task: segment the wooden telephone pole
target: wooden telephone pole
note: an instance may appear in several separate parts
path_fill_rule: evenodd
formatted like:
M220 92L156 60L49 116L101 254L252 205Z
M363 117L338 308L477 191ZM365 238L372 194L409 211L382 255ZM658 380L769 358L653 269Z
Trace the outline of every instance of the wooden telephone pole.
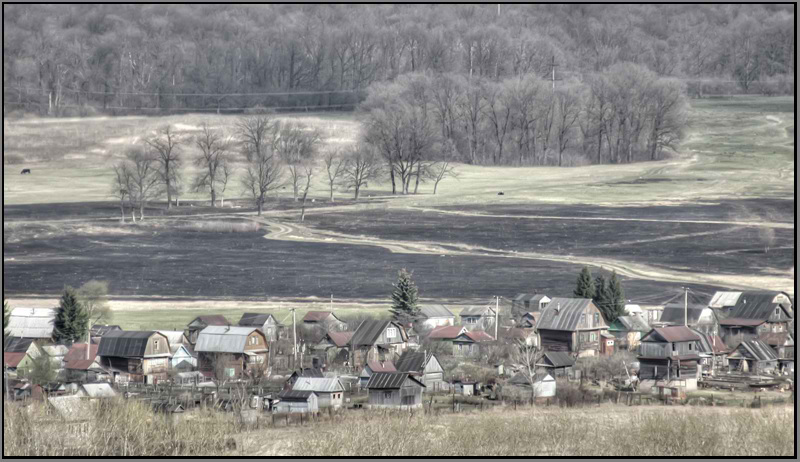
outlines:
M555 74L555 69L558 65L555 61L555 57L553 54L551 62L551 73L552 89L554 92L555 88L555 81L558 80L562 80L560 79L556 79Z

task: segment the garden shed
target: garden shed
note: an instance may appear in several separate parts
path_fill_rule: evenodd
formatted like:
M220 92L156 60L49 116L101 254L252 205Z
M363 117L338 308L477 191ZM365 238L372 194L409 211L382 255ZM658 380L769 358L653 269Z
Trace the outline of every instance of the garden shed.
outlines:
M369 390L368 406L374 408L397 408L404 409L422 407L422 395L425 385L407 372L382 372L373 374L367 386Z

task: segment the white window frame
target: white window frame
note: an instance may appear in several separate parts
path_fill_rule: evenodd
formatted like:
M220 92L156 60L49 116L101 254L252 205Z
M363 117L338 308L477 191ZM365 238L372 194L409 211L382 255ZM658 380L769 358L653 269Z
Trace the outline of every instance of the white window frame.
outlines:
M390 327L386 329L386 334L387 338L395 338L397 335L397 329L393 327Z

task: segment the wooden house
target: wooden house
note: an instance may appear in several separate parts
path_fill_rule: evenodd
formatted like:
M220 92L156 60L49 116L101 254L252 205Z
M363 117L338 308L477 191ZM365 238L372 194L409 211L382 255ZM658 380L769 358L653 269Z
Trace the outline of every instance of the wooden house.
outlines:
M239 321L238 325L242 327L256 327L261 329L270 343L278 340L283 336L285 326L279 322L277 320L272 314L244 313Z
M520 316L519 326L522 328L535 328L538 320L542 312L525 312Z
M551 298L544 294L532 294L520 293L512 301L511 311L512 317L517 318L523 314L532 312L535 313L541 312L551 300Z
M544 352L538 363L536 364L537 368L544 369L550 375L553 377L566 377L574 366L576 362L572 355L566 352L555 352L550 351Z
M419 352L406 351L401 356L396 364L397 371L410 373L425 385L425 390L432 391L437 391L442 389L444 380L444 369L435 354L427 352Z
M701 374L699 348L700 336L686 326L670 326L654 329L642 338L638 357L640 365L639 371L640 389L645 392L653 387L665 387L685 391L693 391L697 389L697 381Z
M213 372L218 380L229 379L238 379L244 377L252 377L268 367L268 347L265 335L260 329L252 327L208 326L199 333L194 349L198 356L198 365L200 370Z
M185 334L190 344L196 344L200 331L209 326L231 326L231 323L222 315L206 315L202 316L199 316L190 322L185 330Z
M170 347L167 337L155 331L112 331L105 335L100 342L97 354L101 359L101 367L111 369L114 382L127 380L135 382L145 382L149 384L166 379L169 365ZM120 374L120 372L127 372L127 374Z
M371 376L377 372L396 372L397 370L391 361L367 361L367 364L363 367L359 376L359 385L361 388L365 388Z
M751 291L749 292L741 292L733 307L723 307L718 312L721 336L728 346L734 348L742 341L756 339L761 335L771 333L792 332L793 322L793 307L791 298L783 292Z
M349 350L349 344L354 332L339 332L329 331L321 341L312 348L318 356L323 358L320 364L314 366L317 367L323 367L331 364L338 365L342 365L349 361L350 357Z
M4 369L7 370L12 377L16 377L19 370L23 370L31 364L33 360L43 353L41 349L33 338L21 338L10 336L4 338L3 354L4 362Z
M350 343L351 365L358 369L364 366L368 360L378 361L395 360L406 350L408 343L407 335L402 325L396 322L388 320L365 320L358 327L351 338Z
M37 340L40 346L51 343L53 335L55 317L57 310L50 308L15 308L10 312L8 327L4 330L11 337Z
M66 380L72 382L93 382L98 380L98 377L104 373L98 354L99 345L94 343L88 346L88 353L86 343L76 343L71 346L64 359L66 374Z
M785 373L793 373L794 369L795 345L794 340L794 336L792 332L779 332L763 334L758 339L771 347L777 354L779 362L779 370Z
M485 346L489 344L494 344L495 339L484 331L474 330L476 331L469 331L461 334L452 340L453 350L453 355L459 357L476 357L481 355Z
M368 407L375 408L394 408L405 409L422 407L422 395L425 385L412 375L407 372L381 372L373 374L367 385L369 395L368 398Z
M472 380L468 378L466 379L453 379L450 385L452 389L454 394L458 395L467 396L476 396L480 394L480 382L476 380Z
M278 394L278 400L273 406L273 412L281 414L286 413L314 413L319 411L318 396L314 391L284 390Z
M348 328L347 323L338 318L333 312L325 311L308 311L302 320L303 327L310 329L319 327L325 331L347 331Z
M642 336L649 332L651 328L647 323L644 317L636 315L630 315L628 316L621 316L608 325L608 333L614 336L617 341L617 347L633 351L637 350Z
M446 306L439 304L434 305L424 305L420 306L420 321L423 326L430 329L442 326L453 326L455 323L455 316Z
M485 306L470 306L463 308L460 314L461 324L470 331L475 330L489 330L495 325L496 319L496 312L494 306L487 305Z
M567 298L556 297L552 299L540 316L537 327L542 348L547 351L562 351L576 354L580 357L600 355L601 350L601 334L607 333L608 327L600 311L594 304L591 299Z
M713 333L719 331L719 326L717 318L713 310L704 304L692 303L686 305L683 303L669 303L663 309L659 321L652 323L654 327L677 326L687 326L704 333Z
M337 409L341 408L344 402L344 387L338 377L328 378L327 377L319 378L299 377L292 386L292 391L313 391L318 397L318 405L320 409L330 407Z
M728 367L731 372L751 373L756 375L763 374L772 374L779 368L779 359L776 353L769 345L758 339L744 340L728 355Z

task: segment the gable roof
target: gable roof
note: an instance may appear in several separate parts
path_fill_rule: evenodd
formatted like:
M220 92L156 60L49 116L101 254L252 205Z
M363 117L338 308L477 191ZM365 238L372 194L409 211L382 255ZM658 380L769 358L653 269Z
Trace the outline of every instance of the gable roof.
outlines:
M410 379L414 383L425 389L425 385L407 372L380 372L372 375L367 383L366 388L371 389L398 389L402 387L406 381Z
M182 344L185 337L183 331L168 331L160 330L156 332L166 336L171 346L178 344Z
M721 321L721 324L733 320L752 320L767 321L775 310L780 304L774 301L781 292L763 291L749 291L747 292L742 292L735 305L728 314L725 320ZM789 315L790 309L784 309Z
M308 400L311 396L317 394L313 391L301 390L283 390L278 394L278 398L283 401L299 401L304 402Z
M190 326L193 324L208 326L228 326L232 324L222 315L204 315L197 317L188 324Z
M476 342L488 342L496 340L490 335L484 331L480 330L475 330L473 331L469 331L464 334L471 339Z
M323 378L324 374L322 370L318 368L307 368L299 371L294 371L291 376L303 377L316 378Z
M343 348L347 346L352 338L354 332L329 332L325 335L328 337L332 344L339 348Z
M33 338L22 338L9 336L4 338L4 344L3 349L4 353L23 353L27 352L34 340Z
M400 324L394 322L389 320L364 320L359 326L352 336L350 341L350 345L355 347L362 346L372 346L384 331L390 324L398 328L402 339L406 341L406 336L405 331Z
M263 327L271 317L274 320L276 325L281 325L277 321L272 314L246 313L244 313L238 323L239 326L259 327Z
M466 332L466 328L462 326L440 326L431 330L427 338L434 339L452 339L457 337L464 332Z
M551 300L541 315L537 325L538 329L550 330L573 331L577 328L581 315L587 307L593 304L591 299L573 298L564 298L556 297ZM601 320L605 323L601 315Z
M315 323L324 321L328 320L329 316L332 316L335 320L339 322L343 322L336 317L334 313L329 311L308 311L302 320L304 322L311 323Z
M367 365L373 373L378 372L393 372L397 370L394 364L390 361L382 361L384 362L373 360L368 360Z
M713 296L709 303L709 307L713 308L734 307L742 293L737 291L717 291Z
M89 384L83 384L81 387L88 397L93 398L111 398L116 396L116 393L113 389L109 383L93 383Z
M735 349L733 356L736 357L744 356L742 351L743 349L759 361L773 361L779 359L776 353L769 345L758 339L752 339L741 342Z
M688 324L693 325L699 322L702 314L707 307L704 305L694 303L690 303L686 309L683 303L673 303L665 306L659 319L659 323L664 323L678 325L684 325L684 324L688 316Z
M700 337L696 332L689 328L684 326L667 326L669 327L654 328L642 338L642 342L648 341L653 342L674 342L695 341L699 341Z
M299 377L293 385L292 390L299 391L312 391L318 393L326 393L344 391L344 387L343 386L338 378Z
M611 325L609 330L620 330L628 332L648 332L652 329L641 316L619 316Z
M199 333L195 347L195 351L200 352L227 353L244 353L247 339L253 332L261 332L258 328L253 327L223 326L208 326Z
M494 316L494 307L487 305L483 306L470 306L463 308L460 314L461 317L468 316Z
M157 334L155 331L112 331L102 337L97 354L102 357L143 357L145 354L147 343L150 337Z
M51 308L16 308L11 311L7 330L11 336L24 338L47 339L53 337L54 324L54 320L56 316L56 310Z
M519 372L512 377L509 381L510 384L516 385L531 386L530 378L527 374L523 372ZM549 374L543 371L537 370L534 375L533 379L534 383L536 383L547 380L548 381L554 381L555 379Z
M14 368L18 367L22 360L27 356L27 352L7 352L3 351L3 357L4 367Z
M81 344L77 343L72 345L72 346L64 357L65 367L66 369L79 370L86 370L90 368L96 359L99 347L99 344L91 344L89 348L89 360L86 359L86 351L87 347L85 343Z
M549 351L544 353L542 360L547 362L543 363L557 368L562 367L570 367L575 365L575 359L571 357L568 353L564 352L555 352Z
M794 339L791 333L787 332L771 332L769 333L765 333L759 336L758 339L767 344L773 347L788 346L794 346Z
M397 371L406 372L421 372L424 370L425 366L432 355L432 353L405 351L400 357L397 362Z
M118 325L96 325L91 326L90 330L91 336L97 337L101 337L109 332L119 330L124 330Z
M427 318L455 318L455 316L446 306L439 304L433 305L424 305L420 306L421 315Z
M721 354L726 353L730 350L724 342L718 335L706 334L698 330L692 329L698 336L700 340L699 345L699 351L712 354Z

